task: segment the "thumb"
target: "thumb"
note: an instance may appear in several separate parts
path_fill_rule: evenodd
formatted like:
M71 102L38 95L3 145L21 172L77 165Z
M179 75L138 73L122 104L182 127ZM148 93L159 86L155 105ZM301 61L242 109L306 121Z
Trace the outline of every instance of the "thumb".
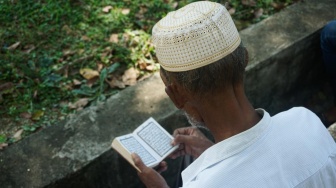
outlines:
M147 167L143 162L139 156L135 153L132 153L131 155L134 163L136 167L137 166L142 173L146 167L147 169Z

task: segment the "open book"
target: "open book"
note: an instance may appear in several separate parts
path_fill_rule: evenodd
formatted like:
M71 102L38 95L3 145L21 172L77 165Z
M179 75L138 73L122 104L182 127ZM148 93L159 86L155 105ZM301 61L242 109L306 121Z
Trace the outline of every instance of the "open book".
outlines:
M136 129L135 129L133 133L117 137L113 140L112 144L112 148L116 150L120 154L135 168L140 171L135 165L130 154L134 153L138 154L146 166L150 167L154 167L158 165L161 161L178 148L178 146L172 146L171 142L174 138L152 118L150 118L147 120Z

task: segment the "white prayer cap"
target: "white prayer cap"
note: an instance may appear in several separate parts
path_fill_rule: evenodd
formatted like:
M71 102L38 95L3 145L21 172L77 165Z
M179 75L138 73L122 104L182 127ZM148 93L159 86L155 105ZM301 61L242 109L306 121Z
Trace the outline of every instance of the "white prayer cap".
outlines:
M192 3L176 11L171 12L154 26L152 32L152 40L156 50L156 54L160 64L166 70L173 72L180 72L195 69L210 64L219 60L231 53L238 47L241 41L239 34L230 15L224 6L217 3L206 1L202 1L198 2Z

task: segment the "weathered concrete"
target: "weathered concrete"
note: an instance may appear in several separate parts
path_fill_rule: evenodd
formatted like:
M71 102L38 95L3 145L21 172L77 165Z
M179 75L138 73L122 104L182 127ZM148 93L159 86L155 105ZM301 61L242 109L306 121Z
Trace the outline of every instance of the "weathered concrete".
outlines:
M96 107L91 107L75 115L70 119L59 124L46 129L10 147L5 151L0 153L0 177L1 187L40 187L49 186L54 187L77 184L90 187L105 187L108 185L117 185L119 186L136 184L135 179L135 173L132 167L125 164L126 162L110 149L110 144L114 137L131 132L146 119L151 116L158 120L162 119L177 111L176 109L167 97L165 93L163 84L157 73L149 79L143 82L138 83L135 87L130 87L108 99L107 102ZM177 120L167 128L171 133L176 127L178 118L173 118ZM97 170L97 166L101 165L98 171L104 171L109 173L91 173L86 176L87 172L91 172ZM109 178L106 182L102 182L102 175L105 179ZM64 178L72 179L66 182ZM104 165L106 161L109 165Z
M241 32L242 39L250 54L250 63L247 68L246 81L246 91L250 99L256 107L261 107L266 109L272 114L287 109L292 106L303 105L311 93L309 92L318 85L325 82L324 72L322 62L319 38L320 29L329 21L336 18L336 1L332 0L312 0L297 3L282 12L271 17Z
M164 91L164 87L159 77L156 73L153 77L123 91L112 97L104 104L86 109L66 121L62 122L58 125L50 127L0 152L0 187L142 187L133 168L110 148L110 144L114 137L130 132L151 115L167 128L170 132L177 127L185 125L186 121L169 100ZM336 0L306 0L291 7L272 17L241 32L243 40L249 51L251 63L247 68L246 81L246 89L248 96L256 107L264 108L273 114L277 112L288 108L294 105L303 105L308 96L317 88L319 83L324 82L324 78L319 47L319 32L323 25L336 17ZM169 161L169 170L164 174L166 179L173 185L178 161Z

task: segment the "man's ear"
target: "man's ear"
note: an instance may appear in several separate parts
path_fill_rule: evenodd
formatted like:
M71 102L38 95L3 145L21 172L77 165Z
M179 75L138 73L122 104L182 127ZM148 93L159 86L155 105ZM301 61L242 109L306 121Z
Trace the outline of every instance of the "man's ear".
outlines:
M187 100L185 96L178 87L174 84L171 84L166 86L165 91L175 105L178 109L182 109L184 106Z

